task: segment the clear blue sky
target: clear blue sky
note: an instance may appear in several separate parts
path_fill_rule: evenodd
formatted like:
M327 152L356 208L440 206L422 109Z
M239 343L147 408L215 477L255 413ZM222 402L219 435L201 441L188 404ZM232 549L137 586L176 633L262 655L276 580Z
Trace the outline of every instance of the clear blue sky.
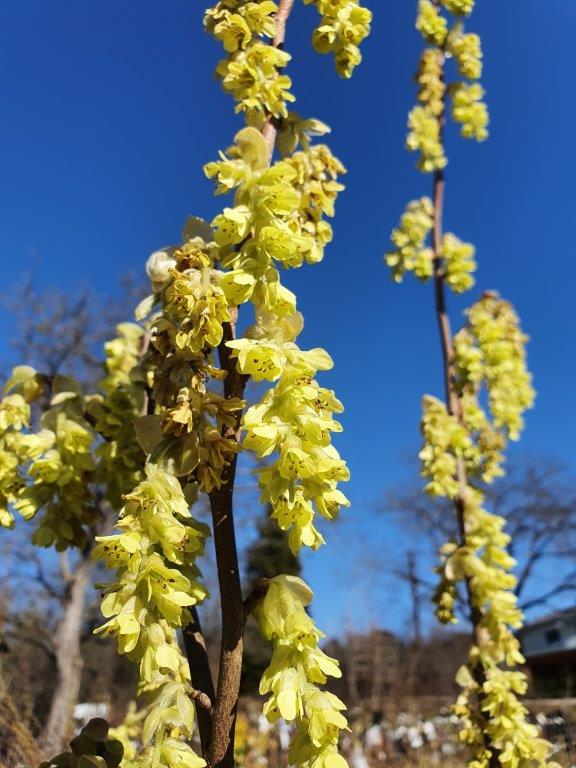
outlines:
M0 252L4 291L26 272L34 272L40 284L71 288L87 281L102 293L112 290L126 271L140 269L151 250L176 240L183 220L190 213L210 218L219 208L200 167L228 144L241 123L211 74L221 50L202 30L203 3L196 0L74 2L70 0L22 0L0 4L0 178ZM390 559L401 545L398 533L374 516L377 499L405 473L403 457L417 450L419 405L423 391L438 392L441 380L431 290L409 281L399 288L392 283L381 261L391 230L407 200L429 192L429 180L413 170L413 158L403 151L406 115L414 99L412 76L421 42L412 25L416 2L371 0L375 16L372 36L363 47L365 60L350 83L336 78L330 58L314 55L309 42L315 14L299 1L288 32L288 47L295 57L290 69L300 113L317 116L333 126L331 145L348 167L347 190L339 200L333 243L323 264L287 275L307 320L303 344L327 346L336 361L335 371L325 378L347 406L339 447L350 463L353 477L348 489L354 504L342 526L334 528L325 552L306 558L306 575L319 594L314 613L330 631L339 632L360 610L364 621L399 627L407 616L401 591L383 592L384 580L361 578L368 552ZM574 285L576 274L573 239L576 156L572 149L576 108L572 82L575 65L576 3L566 0L480 0L470 26L482 35L486 58L485 83L492 116L492 138L484 145L457 141L449 148L447 227L478 246L479 288L496 288L515 303L532 338L529 356L540 398L530 418L521 450L572 461L575 421L572 402L576 391ZM9 319L0 316L0 359L8 359Z

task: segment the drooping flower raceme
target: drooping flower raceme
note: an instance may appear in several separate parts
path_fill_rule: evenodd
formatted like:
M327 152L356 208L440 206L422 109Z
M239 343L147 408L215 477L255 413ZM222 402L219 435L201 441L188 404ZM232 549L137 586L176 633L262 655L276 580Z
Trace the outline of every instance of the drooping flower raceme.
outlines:
M463 15L468 15L474 10L475 0L441 0L443 7L450 12L458 16Z
M410 202L402 216L398 227L393 230L391 237L395 249L386 254L386 263L392 268L394 281L401 282L405 273L412 271L420 280L426 280L433 276L433 252L431 248L424 246L434 223L432 217L433 210L432 201L428 198L422 198L421 200Z
M305 610L312 598L312 592L302 580L293 576L280 575L271 579L265 596L256 607L255 614L263 634L272 643L274 650L270 664L264 673L260 686L260 694L270 694L263 712L272 723L277 722L282 717L286 722L295 724L295 733L291 743L288 759L290 763L305 768L346 768L347 763L338 753L339 733L348 726L342 712L346 707L336 696L321 689L318 684L324 684L329 676L341 677L337 661L327 656L317 645L323 636Z
M320 53L333 53L337 74L347 78L351 77L354 68L363 60L358 46L369 35L372 16L370 10L364 7L356 0L303 0L308 4L315 5L321 17L320 23L313 33L313 44L316 51Z
M451 115L454 121L461 125L461 135L465 138L473 138L481 142L488 137L487 127L489 120L487 108L483 101L484 91L478 81L482 72L482 52L480 37L473 33L465 33L463 22L457 21L449 27L449 21L439 5L431 0L420 0L416 27L429 46L423 52L416 78L418 85L417 104L409 113L408 124L407 149L419 153L418 169L430 173L443 169L447 164L442 137L446 114L445 97L448 92L451 99ZM447 0L441 4L452 13L465 16L473 10L473 0ZM451 58L455 59L457 72L461 80L446 84L446 63Z
M102 586L105 595L101 610L108 621L96 630L99 634L115 636L120 651L139 664L141 689L150 700L143 728L143 752L139 754L136 765L167 768L180 764L198 766L205 765L179 737L191 738L194 713L187 663L180 650L175 631L192 620L188 609L206 598L206 590L198 580L199 572L195 564L196 557L202 554L208 528L192 519L189 509L190 496L186 497L178 479L159 467L149 464L146 469L146 478L128 495L117 525L120 532L99 538L94 556L116 570L117 580Z
M447 49L450 54L455 57L460 74L465 78L469 80L477 80L481 78L483 68L482 61L483 56L481 46L481 42L479 36L474 33L465 34L461 26L455 26L447 40Z
M260 128L270 114L278 118L288 116L286 103L294 101L295 97L290 93L291 79L278 71L286 67L291 57L288 53L268 44L266 40L274 37L275 31L274 14L278 10L275 2L246 2L242 0L221 0L205 13L205 29L222 42L228 56L219 63L216 70L217 77L221 80L223 88L233 96L237 103L236 112L245 112L248 123Z
M450 20L445 10L461 17L473 11L473 0L421 0L416 26L426 41L417 76L419 102L409 116L408 148L420 152L419 169L434 173L434 202L426 198L410 203L392 235L393 249L385 258L397 282L410 270L422 281L434 277L437 312L445 357L446 401L427 395L423 400L421 465L427 493L452 500L460 535L441 549L440 579L435 597L438 618L444 623L456 623L455 607L460 585L464 587L474 636L467 663L458 671L457 681L462 691L453 709L461 720L460 739L472 748L468 768L520 768L553 766L548 760L550 745L538 736L538 728L527 721L527 711L518 698L526 692L526 676L517 667L524 662L514 633L523 623L513 590L516 582L504 519L485 508L484 487L504 474L504 451L509 440L518 440L523 424L523 412L533 405L534 393L526 364L526 339L512 306L494 293L486 293L466 312L467 324L452 338L445 307L445 287L460 294L474 286L475 247L442 230L443 168L447 162L442 136L450 99L452 119L461 126L461 136L482 141L487 137L488 116L479 79L482 71L482 52L479 36L465 32L461 19ZM447 63L454 58L460 80L446 85Z
M413 272L416 277L425 283L434 275L434 252L428 242L433 226L433 202L428 198L422 198L408 204L397 228L393 230L391 237L394 249L385 255L385 261L392 269L393 278L397 282L401 282L406 272ZM474 274L476 267L474 259L475 248L470 244L464 243L452 233L446 233L443 238L441 253L443 274L447 285L456 293L462 293L474 285Z
M260 403L249 408L243 419L243 427L247 432L244 444L262 458L275 454L275 460L257 469L263 501L272 507L272 516L283 530L289 530L289 545L295 554L303 545L316 549L325 541L313 523L316 512L328 519L334 519L341 507L350 504L337 486L338 481L349 479L348 469L330 442L330 431L341 431L341 426L333 418L333 413L343 411L342 406L331 391L319 386L314 377L318 371L332 368L332 361L322 349L301 352L292 341L243 339L232 343L241 372L252 374L255 379L277 382L264 396Z
M430 0L419 0L417 21L416 24L417 29L427 42L440 46L444 45L448 32L448 24L447 20L440 12L439 8Z
M450 93L452 100L452 118L461 125L461 135L465 138L473 138L481 142L488 137L487 125L489 120L487 108L482 100L484 96L484 89L477 83L457 83L450 87Z

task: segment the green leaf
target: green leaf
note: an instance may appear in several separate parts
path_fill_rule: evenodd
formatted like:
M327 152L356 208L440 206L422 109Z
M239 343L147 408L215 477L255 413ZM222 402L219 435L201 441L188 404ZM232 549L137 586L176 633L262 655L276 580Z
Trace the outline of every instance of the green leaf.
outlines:
M52 388L53 396L62 393L73 393L76 395L82 395L82 389L79 383L73 378L65 375L57 374L54 378Z
M161 417L158 415L147 415L139 418L134 422L134 427L137 439L140 445L146 454L152 454L158 446L164 439L164 435L161 428Z
M214 238L214 234L212 228L206 221L201 218L189 216L186 221L182 231L182 238L184 242L186 242L196 237L199 237L207 243L213 242Z
M82 733L88 736L98 742L106 740L108 734L109 726L108 722L102 718L92 718L82 730Z
M156 464L171 474L177 477L186 477L191 474L198 465L200 461L198 440L198 436L193 433L183 438L167 438L157 445L153 453L150 458L151 463Z

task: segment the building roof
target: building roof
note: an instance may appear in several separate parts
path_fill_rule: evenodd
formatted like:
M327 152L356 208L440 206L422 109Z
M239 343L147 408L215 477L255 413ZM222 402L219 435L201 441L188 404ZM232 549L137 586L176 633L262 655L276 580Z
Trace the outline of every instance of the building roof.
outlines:
M564 619L576 618L576 607L565 608L551 613L524 625L518 632L519 635L528 630L555 623Z

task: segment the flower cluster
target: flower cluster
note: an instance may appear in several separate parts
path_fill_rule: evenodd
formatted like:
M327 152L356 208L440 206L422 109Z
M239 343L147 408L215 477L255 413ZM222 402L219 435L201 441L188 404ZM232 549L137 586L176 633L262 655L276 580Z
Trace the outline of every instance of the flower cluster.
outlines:
M470 289L475 283L474 276L474 272L476 268L476 264L474 260L475 249L473 245L463 242L453 234L447 233L443 238L441 254L443 258L446 284L456 293L461 293Z
M304 0L306 4L314 4L321 16L321 20L313 35L313 44L316 51L323 54L330 53L334 55L336 69L339 75L346 78L351 78L354 68L363 60L358 46L370 33L370 26L372 19L371 11L359 4L358 0Z
M448 34L448 24L446 19L440 12L439 8L430 0L419 0L416 28L424 38L428 42L441 47L444 43Z
M35 370L29 366L19 366L14 369L10 378L4 386L4 396L0 401L0 526L10 528L14 525L14 517L10 508L17 500L25 482L21 467L39 450L42 454L43 447L42 440L26 433L31 417L31 405L43 392L43 386L39 381Z
M224 434L226 428L232 428L243 403L238 397L227 399L214 390L213 384L222 380L224 373L213 365L214 349L223 339L223 323L231 320L222 273L213 266L219 252L209 226L203 220L190 218L184 229L182 245L154 253L148 261L148 271L155 293L151 307L159 300L163 310L151 320L149 361L153 370L151 393L156 410L135 421L136 433L143 449L156 462L168 467L178 477L194 477L202 491L209 492L221 484L222 471L230 462L238 450L237 443Z
M451 103L452 107L451 111L454 121L461 125L461 135L465 138L472 138L478 141L484 141L488 136L487 128L489 121L488 111L486 105L482 100L484 96L484 89L477 83L457 83L450 87Z
M275 723L280 717L295 724L295 732L289 749L289 762L302 768L346 768L346 761L337 753L340 732L348 726L342 711L346 707L337 697L321 689L319 685L324 684L329 676L340 677L341 673L337 662L329 657L317 646L323 636L305 610L312 598L312 593L305 583L297 577L282 575L270 580L264 597L254 611L264 637L272 642L274 650L271 662L261 678L260 694L271 694L264 707L264 713L270 722Z
M273 16L277 10L276 4L270 0L258 0L254 2L243 2L236 0L224 0L206 11L205 20L206 29L217 39L221 41L225 50L230 53L246 49L254 36L274 37L275 31L275 25Z
M385 261L392 269L393 278L397 282L401 282L406 272L413 272L420 279L425 281L432 277L433 271L433 250L426 246L426 241L433 225L433 204L429 198L425 197L418 200L410 202L402 216L398 227L392 231L391 239L395 249L385 254Z
M260 403L249 408L243 419L242 426L246 433L244 445L262 458L277 454L273 463L257 468L263 502L271 504L272 515L283 530L289 530L289 545L296 554L302 545L317 548L325 541L314 525L315 511L328 519L334 519L342 505L349 506L346 497L337 487L338 482L349 478L348 469L330 442L330 431L341 431L341 425L333 419L333 413L344 410L333 392L319 386L314 377L319 370L328 370L333 366L330 357L321 348L303 352L291 341L242 339L229 343L237 357L238 370L257 381L264 380L278 382L263 397Z
M449 414L445 403L432 396L424 396L423 401L423 415L421 425L424 443L419 455L422 465L422 474L428 481L426 491L435 496L444 496L451 499L457 498L460 490L457 474L457 463L459 459L473 461L475 450L473 441L466 429L453 415Z
M177 478L157 466L147 464L145 479L128 495L116 526L120 532L98 538L95 557L116 570L116 580L101 587L105 595L101 610L108 620L95 632L116 637L119 651L139 665L141 686L151 699L143 729L143 753L138 756L136 764L152 768L171 768L178 765L201 766L205 764L180 737L190 738L195 708L190 698L189 672L177 642L175 630L191 621L190 608L203 600L208 593L199 581L195 559L203 553L204 541L210 530L192 518L189 507L194 487L186 489L186 496Z
M455 367L462 391L477 391L481 384L485 383L488 393L488 405L496 428L504 430L509 439L517 440L523 427L522 413L534 403L534 392L526 363L525 345L528 338L521 330L518 318L511 304L503 300L494 292L487 293L467 311L467 325L455 336Z
M454 338L454 371L461 410L460 414L451 414L444 403L433 397L424 397L422 429L424 437L424 446L420 455L423 465L423 475L429 479L428 492L456 499L461 492L457 478L457 461L462 459L468 476L484 483L491 482L502 473L502 452L508 439L518 440L523 424L523 412L534 404L534 392L526 365L525 343L527 338L520 329L517 316L509 303L502 300L494 292L485 295L467 311L468 323ZM483 388L487 390L488 414L480 404Z
M67 376L59 375L50 380L28 366L17 366L6 386L7 397L0 403L0 451L5 458L0 476L1 511L0 518L4 526L14 523L9 506L26 519L38 518L38 526L31 537L38 546L55 546L59 551L71 546L84 546L92 534L101 514L96 491L97 486L103 489L106 498L113 506L120 505L121 496L141 477L144 455L133 439L133 420L142 409L143 387L135 375L139 359L139 346L143 331L138 325L124 324L119 327L119 337L106 345L106 376L96 393L85 395L79 383ZM35 431L31 418L31 406L35 403L41 415L32 419L40 428Z
M118 336L105 344L105 366L106 375L99 385L103 395L92 396L87 403L87 410L96 431L104 438L95 450L98 458L97 475L98 481L105 489L107 499L115 510L121 508L123 495L130 490L142 479L145 456L140 446L134 439L134 421L142 414L146 399L147 372L141 365L147 334L140 325L133 323L122 323L117 328Z
M217 65L216 73L225 89L237 100L237 111L245 113L249 124L261 127L268 116L287 117L287 102L294 102L294 96L290 93L291 81L287 75L281 73L291 58L288 53L266 43L264 38L272 38L275 33L274 15L277 10L277 5L269 0L257 0L253 2L242 0L221 0L207 10L205 16L205 29L223 43L228 56Z
M434 270L434 250L426 243L433 227L434 206L430 198L425 197L408 204L397 228L393 230L391 237L395 249L385 254L385 261L392 270L393 279L397 282L401 282L406 272L413 272L417 278L425 282L432 277ZM445 282L454 292L459 293L466 291L474 284L473 274L476 267L473 246L463 242L451 232L444 235L438 258L442 263Z
M482 61L483 56L480 37L474 33L464 34L461 27L457 26L452 31L447 41L447 50L455 58L460 74L464 77L470 80L477 80L481 77L483 68Z
M444 109L444 98L446 91L446 87L442 75L442 56L437 48L426 48L423 52L421 57L419 67L416 76L416 81L418 84L418 100L430 113L436 117L440 116Z
M408 120L409 133L407 137L407 148L411 151L416 151L420 153L418 164L419 169L427 173L442 169L447 163L442 142L442 118L444 110L444 98L446 90L443 75L443 66L444 56L440 48L426 48L422 54L416 78L418 84L417 105L411 110ZM437 10L432 4L428 4L437 15Z
M475 0L441 0L442 5L450 12L456 15L469 15L474 9Z
M234 426L243 401L224 397L211 389L209 383L221 381L223 373L212 365L214 348L223 339L223 324L231 318L215 261L220 254L209 226L199 219L189 219L184 229L182 244L153 253L146 264L154 293L140 304L137 313L143 319L150 315L146 334L131 324L120 327L121 337L108 345L108 376L103 385L108 394L133 396L134 408L126 416L138 439L140 455L146 459L145 471L131 492L123 491L125 501L113 534L99 538L94 556L116 571L116 580L103 586L102 612L107 620L96 632L116 637L119 650L140 666L140 693L145 699L141 750L125 760L126 768L201 768L205 763L189 746L194 720L188 665L178 646L176 630L191 621L190 609L207 597L194 561L201 556L209 529L192 518L190 510L199 488L208 492L222 483L222 472L238 449L237 443L224 435L226 428ZM110 407L106 396L96 412L99 424L105 416L110 423ZM135 367L144 346L148 347L144 359Z
M249 300L278 316L295 313L295 299L294 295L281 285L276 265L286 268L301 266L303 262L316 263L322 259L324 247L331 240L332 231L324 216L333 216L336 196L343 187L336 179L345 169L323 144L311 147L273 165L268 165L266 143L258 131L248 126L237 134L233 147L216 162L209 163L205 168L207 175L215 180L217 194L234 190L234 207L226 208L213 221L216 243L220 246L223 266L229 270L222 275L221 286L229 303L237 305Z
M482 505L482 493L468 486L462 497L466 528L463 542L460 546L454 543L443 546L442 583L437 595L438 614L441 621L454 621L452 605L457 582L466 581L471 597L471 605L482 617L476 628L477 641L470 650L468 662L459 671L456 679L462 690L453 709L461 721L460 739L471 747L474 756L469 765L475 768L488 768L493 750L497 750L501 765L511 768L520 768L528 764L551 768L557 764L547 761L551 751L550 744L539 737L537 727L527 722L527 710L517 698L526 692L527 680L523 672L513 669L524 662L519 649L519 641L512 631L522 626L522 616L513 593L516 580L510 571L516 563L507 552L510 537L504 532L505 520L485 510Z
M41 424L43 431L38 436L42 444L37 443L37 451L41 448L42 452L34 457L26 471L33 482L21 490L14 506L24 518L31 519L43 508L43 514L33 537L33 542L40 546L50 546L54 544L58 550L81 545L86 541L86 528L96 520L98 512L94 504L93 492L89 485L96 467L93 452L96 435L82 415L83 405L80 391L68 387L67 381L61 389L60 382L55 380L52 390L53 394L51 407L42 418Z
M345 188L338 180L340 176L346 173L346 169L325 144L319 144L294 154L285 160L296 172L295 186L301 197L301 204L295 215L303 232L314 240L315 246L306 259L311 263L315 263L323 259L324 247L332 240L332 228L324 217L333 217L335 212L335 203L339 193Z
M416 25L424 40L432 47L424 49L416 77L418 85L418 103L409 114L407 148L420 153L418 168L427 173L441 170L447 163L443 141L443 128L446 109L445 103L447 91L451 98L451 114L454 121L461 125L461 136L482 141L488 137L487 127L489 120L487 107L483 100L484 90L477 81L482 75L482 51L479 35L472 33L464 33L462 21L458 21L451 27L440 6L430 0L420 0ZM442 3L445 9L457 15L464 15L472 11L473 3L466 0L448 0ZM466 80L446 86L446 63L451 56L455 59L459 75Z
M406 142L408 150L419 152L420 156L418 166L422 171L427 173L439 170L445 167L447 163L441 139L441 127L439 119L432 112L424 106L416 106L411 110L408 120L409 131Z
M472 608L480 617L475 626L475 643L471 649L467 665L460 670L457 680L463 689L453 710L461 719L460 738L473 749L473 768L487 768L493 750L497 750L503 765L519 768L528 759L541 766L548 765L549 744L538 737L537 729L525 721L526 711L517 697L525 692L526 680L523 673L509 670L523 662L513 630L521 627L522 619L513 591L516 579L511 572L515 563L508 553L509 536L504 532L505 520L483 508L483 494L476 483L489 483L502 474L502 453L508 439L517 439L522 425L522 412L533 403L533 392L526 368L524 345L526 340L512 307L493 293L485 295L467 311L468 324L456 335L454 346L454 370L461 414L450 414L443 402L431 397L425 398L423 423L424 446L420 455L428 492L454 500L459 513L463 539L446 544L442 550L441 580L435 597L438 618L444 623L455 622L454 605L458 582L466 582ZM487 389L488 413L479 404L483 386Z

